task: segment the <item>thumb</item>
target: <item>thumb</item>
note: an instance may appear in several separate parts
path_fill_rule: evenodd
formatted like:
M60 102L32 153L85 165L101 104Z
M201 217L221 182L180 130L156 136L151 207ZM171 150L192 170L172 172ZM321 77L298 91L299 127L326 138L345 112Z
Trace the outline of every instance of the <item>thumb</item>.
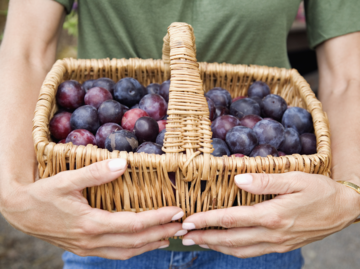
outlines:
M302 190L306 187L305 178L310 175L298 172L288 172L290 173L278 174L268 174L264 173L252 174L241 174L235 176L235 182L238 187L253 194L285 194L297 192Z
M127 160L123 159L118 158L118 159L105 160L100 162L95 163L80 169L76 170L63 172L58 174L57 177L60 177L60 180L63 184L63 190L68 191L80 191L87 187L97 186L106 183L113 181L124 173L127 167Z

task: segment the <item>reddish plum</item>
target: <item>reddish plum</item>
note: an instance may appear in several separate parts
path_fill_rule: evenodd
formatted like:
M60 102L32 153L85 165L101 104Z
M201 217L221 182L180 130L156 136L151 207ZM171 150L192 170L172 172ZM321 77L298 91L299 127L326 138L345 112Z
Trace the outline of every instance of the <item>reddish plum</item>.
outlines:
M63 139L59 141L58 144L65 144L66 143L66 139Z
M284 152L280 151L278 151L278 155L281 156L286 156L286 154Z
M230 156L239 157L244 157L245 155L244 154L236 153L237 154L233 154Z
M115 123L105 123L104 125L100 126L97 132L95 137L96 139L96 143L99 148L105 148L105 142L107 137L112 133L118 130L122 130L123 128L119 125Z
M211 128L213 135L214 138L219 138L223 140L225 140L226 133L231 129L236 126L240 125L240 120L237 118L233 116L229 115L225 115L220 117L219 117L213 121L212 125L211 123Z
M56 96L56 100L59 106L60 106L70 111L72 111L79 107L83 105L84 101L85 91L77 81L71 80L67 80L69 81L65 81L59 85L58 90Z
M150 116L143 110L139 109L135 108L136 109L131 109L125 113L123 117L121 122L121 126L125 129L131 131L133 131L134 127L135 124L138 119L145 116Z
M157 121L159 128L159 132L160 132L166 128L167 121L165 120L161 120Z
M58 140L66 139L66 138L71 131L70 119L72 114L68 112L61 112L54 115L50 122L49 127L50 132L53 137Z
M157 121L160 120L166 115L167 111L167 103L164 98L160 95L154 94L147 94L140 100L139 104L139 108L145 111L151 117Z
M81 145L85 146L89 144L96 145L96 141L95 137L92 133L87 130L83 129L78 129L69 133L69 134L66 139L66 143L72 142L75 145Z
M251 114L249 115L247 115L242 118L241 119L240 121L241 125L247 127L251 129L255 126L257 122L261 121L263 119L260 116Z
M108 100L112 100L113 98L110 92L103 88L99 87L94 87L90 89L89 89L87 93L85 95L84 101L86 105L90 105L98 109L103 102Z
M99 78L93 82L93 87L100 87L105 89L111 93L113 96L115 83L112 79L108 78Z

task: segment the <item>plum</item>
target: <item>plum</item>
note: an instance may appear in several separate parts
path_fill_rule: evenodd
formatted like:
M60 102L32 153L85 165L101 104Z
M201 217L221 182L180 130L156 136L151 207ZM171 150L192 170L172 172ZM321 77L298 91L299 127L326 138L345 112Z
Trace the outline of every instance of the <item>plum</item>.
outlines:
M157 123L153 118L146 116L138 119L135 124L133 129L134 133L138 139L138 140L140 144L144 142L155 142L157 137L159 133L159 127Z
M72 142L75 145L81 145L85 146L89 144L96 145L96 141L95 137L92 133L87 130L83 129L78 129L69 133L69 134L66 139L66 143Z
M164 98L166 102L169 102L169 94L170 84L170 80L167 80L163 82L160 86L159 90L159 94Z
M264 82L260 81L255 81L250 86L248 90L248 97L252 98L253 97L258 97L261 99L265 97L266 95L270 94L270 89L268 85Z
M230 114L240 119L245 116L251 114L260 116L261 111L260 108L259 104L257 102L250 98L245 98L236 101L231 104L230 109Z
M157 83L153 83L149 84L146 88L147 95L148 94L160 94L160 85Z
M301 146L300 137L298 133L295 129L291 128L286 128L285 131L284 135L284 139L282 143L280 144L279 149L281 151L289 155L302 152L301 151Z
M167 121L165 120L161 120L157 121L159 128L159 132L160 132L166 128Z
M279 157L278 151L272 146L268 144L263 144L256 146L252 151L249 157L256 157L258 156L262 157L266 157L269 155L276 157Z
M300 135L304 133L311 133L313 130L313 126L312 117L310 113L306 110L302 108L298 107L291 107L287 109L283 115L282 119L282 123L285 128L294 128Z
M206 97L206 100L208 105L209 113L209 117L210 121L212 121L216 118L215 115L215 105L214 103L210 98Z
M245 96L239 96L234 98L233 97L232 102L234 102L238 100L246 98Z
M122 130L123 128L119 125L118 124L109 122L110 123L105 123L104 125L100 126L97 132L95 137L96 139L96 143L99 148L105 148L105 142L107 137L112 133L118 130Z
M103 88L99 87L94 87L90 89L89 89L87 93L85 94L84 101L86 105L90 105L95 107L97 110L103 102L108 100L112 100L113 98L110 92Z
M66 139L66 138L71 131L70 119L72 114L68 112L61 112L54 115L50 122L49 127L50 132L53 137L58 140Z
M161 131L158 135L156 139L156 144L158 144L162 146L163 146L164 142L165 132L166 134L166 129L165 129Z
M121 122L121 126L125 129L131 131L133 131L134 127L135 124L138 119L145 116L149 116L145 111L137 108L133 109L131 109L124 113L124 115Z
M160 120L166 115L167 111L167 103L164 98L160 95L154 94L147 94L140 100L139 104L139 108L143 110L151 117L157 121Z
M85 129L91 132L91 133L95 134L97 130L100 126L100 124L97 111L93 106L87 105L85 105L78 108L72 113L70 121L71 128L74 130L77 129Z
M85 91L86 92L91 88L93 88L93 82L96 80L92 79L91 79L84 81L84 83L82 85L82 87Z
M207 92L205 95L205 97L207 97L211 99L214 102L215 106L222 106L229 107L232 101L230 93L226 90L220 87L215 87Z
M240 120L237 118L233 116L229 115L223 115L225 116L221 116L215 119L211 125L211 129L214 138L219 138L223 140L225 140L226 133L231 129L236 126L240 125Z
M115 84L114 89L114 99L127 106L131 107L138 103L145 96L146 92L146 91L145 87L140 84L136 79L129 77L127 77L120 80Z
M132 152L136 150L138 146L138 141L134 133L127 130L120 130L112 133L106 138L105 143L105 148L109 150L111 152L115 150L122 151Z
M214 119L215 119L219 117L224 115L228 115L230 112L228 108L223 106L216 106L215 109L215 114Z
M261 104L261 111L263 116L272 118L280 122L284 113L287 109L287 104L286 102L281 96L273 94L269 94L262 99Z
M230 156L230 151L226 143L226 142L221 139L217 138L213 138L212 145L214 149L214 151L210 154L214 155L212 156L221 157L225 155Z
M232 154L239 153L246 155L249 155L253 149L258 143L258 140L255 133L254 133L252 129L242 126L235 126L227 132L225 140Z
M114 92L114 89L115 83L112 79L103 77L105 78L100 78L94 81L93 83L93 87L100 87L105 89L111 93L113 96Z
M306 155L316 154L317 150L316 140L316 136L312 133L304 133L300 135L301 146L302 150L301 149L301 154L308 154Z
M76 109L84 104L84 101L85 91L77 81L73 80L67 80L69 81L65 81L59 85L58 90L56 96L56 100L58 105L67 110L72 111Z
M280 151L278 151L279 158L281 156L286 156L286 154L284 152Z
M268 144L276 148L277 149L284 139L285 137L285 130L283 126L278 122L273 120L265 120L265 119L260 121L254 126L253 130L255 133L258 139L259 144Z
M120 124L123 116L125 112L125 106L122 105L118 102L114 100L107 100L102 103L98 109L98 114L101 125L109 122L116 123Z
M162 146L158 144L151 142L144 142L137 148L136 152L139 153L143 152L149 154L156 154L160 155L164 153L162 150Z
M253 129L257 122L261 121L262 119L261 117L257 115L250 114L241 118L240 122L242 126L249 127L247 128Z
M230 156L239 157L244 157L245 155L244 154L236 153L237 154L233 154Z

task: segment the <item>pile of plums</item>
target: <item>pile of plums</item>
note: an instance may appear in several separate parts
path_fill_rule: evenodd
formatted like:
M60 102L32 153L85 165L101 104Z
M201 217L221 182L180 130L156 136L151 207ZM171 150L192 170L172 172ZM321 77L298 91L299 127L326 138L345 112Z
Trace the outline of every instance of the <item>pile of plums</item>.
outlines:
M87 80L82 85L73 80L65 81L59 85L56 98L59 109L50 122L50 132L53 139L59 143L66 143L71 142L75 145L83 145L92 144L110 151L116 150L131 152L143 152L151 154L163 154L162 147L165 134L166 117L169 98L170 81L165 81L161 84L153 83L145 87L134 78L126 77L116 83L108 78L101 78L94 80ZM267 83L256 81L248 88L248 97L243 96L232 99L228 91L219 87L213 88L205 94L209 109L213 138L214 156L233 155L237 157L250 156L278 156L296 154L316 154L316 139L313 133L313 126L311 114L304 109L297 107L288 107L284 99L280 95L271 94Z
M71 142L75 145L86 145L91 144L96 145L100 148L105 148L111 151L115 150L131 152L143 152L151 154L163 154L162 148L165 131L167 109L168 105L170 81L166 81L161 84L154 83L144 87L135 78L126 77L116 83L108 78L101 78L94 80L87 80L82 85L76 81L70 80L61 83L58 88L56 99L59 109L50 122L49 128L52 138L59 143L66 143Z

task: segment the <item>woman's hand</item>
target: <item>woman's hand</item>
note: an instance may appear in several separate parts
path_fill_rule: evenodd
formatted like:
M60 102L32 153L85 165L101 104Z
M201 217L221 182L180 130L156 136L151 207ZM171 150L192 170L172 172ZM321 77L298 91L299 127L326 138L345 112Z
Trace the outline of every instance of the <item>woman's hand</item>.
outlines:
M81 192L85 187L96 186L112 181L124 173L127 166L125 159L114 159L99 162L78 170L63 172L49 178L39 180L34 183L17 186L8 191L7 195L1 198L0 209L5 218L16 228L28 234L35 236L81 256L97 256L112 259L127 259L145 252L159 248L167 247L170 243L166 240L160 240L176 235L183 235L187 232L181 230L181 223L170 223L171 221L179 219L183 216L183 211L176 207L167 207L140 213L124 212L111 213L107 211L91 208Z
M280 194L274 199L251 206L241 206L209 211L195 214L184 220L183 229L189 230L215 226L220 226L229 229L221 230L190 231L183 239L183 245L191 245L195 244L241 258L252 257L274 252L287 252L323 238L344 228L352 223L360 213L360 195L353 190L342 185L325 176L308 174L300 172L293 172L282 174L247 174L235 176L235 181L238 187L254 194Z

